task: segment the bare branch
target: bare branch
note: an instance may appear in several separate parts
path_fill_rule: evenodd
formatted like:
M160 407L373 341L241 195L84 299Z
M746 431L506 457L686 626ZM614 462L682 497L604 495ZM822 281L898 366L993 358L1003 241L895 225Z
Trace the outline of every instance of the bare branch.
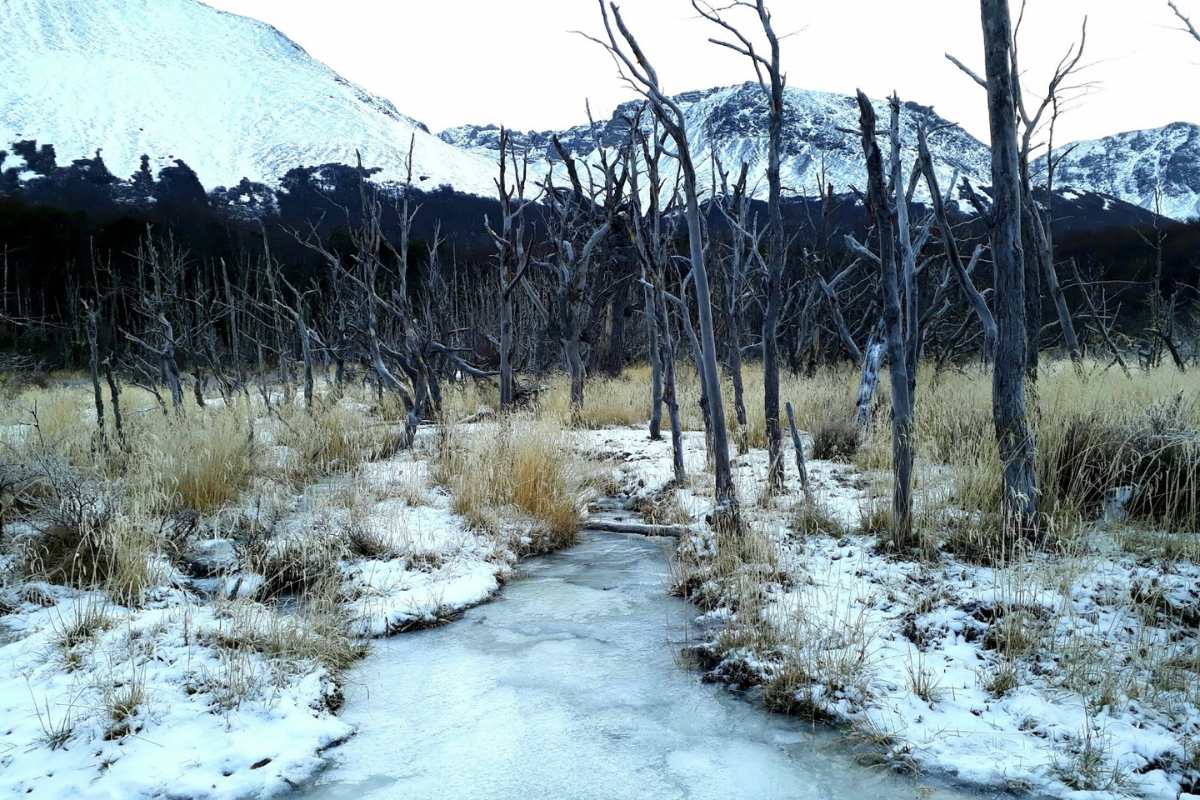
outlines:
M1173 0L1168 0L1168 5L1174 14L1182 24L1182 31L1188 34L1198 42L1200 42L1200 32L1191 21L1179 8Z

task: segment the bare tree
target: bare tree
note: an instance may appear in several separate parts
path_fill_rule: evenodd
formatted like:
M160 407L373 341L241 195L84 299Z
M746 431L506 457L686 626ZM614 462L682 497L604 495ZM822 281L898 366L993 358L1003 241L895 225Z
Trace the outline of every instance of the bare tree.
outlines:
M588 189L584 188L575 160L554 136L553 144L568 173L572 187L566 192L555 189L551 175L546 192L547 217L553 249L552 260L537 262L552 275L554 282L554 326L557 331L570 378L570 405L573 422L579 423L583 412L585 371L584 336L593 316L595 299L592 286L598 249L613 229L616 212L624 194L625 174L616 175L616 163L610 164L606 153L601 150L601 162L597 169L601 174L601 182L598 187L588 171Z
M1027 419L1025 380L1027 357L1024 249L1022 242L1022 187L1015 103L1016 91L1011 60L1012 31L1008 0L981 0L981 20L983 30L992 155L993 203L990 222L996 293L995 304L998 333L996 357L993 372L993 406L997 439L1003 471L1003 514L1005 527L1024 532L1035 530L1038 495L1034 435Z
M523 152L519 160L509 132L503 127L500 132L499 173L496 183L500 208L500 226L497 232L485 217L485 227L495 243L499 270L501 316L499 338L500 404L503 409L510 409L516 400L512 359L515 291L521 285L532 262L526 226L526 212L533 200L525 196L528 173L528 154ZM507 175L510 161L514 173L511 183Z
M613 56L624 77L646 100L649 108L675 146L674 154L681 172L689 245L690 272L696 298L703 355L700 372L708 399L708 413L713 439L717 515L734 528L740 527L736 489L733 482L725 415L721 391L712 314L712 302L705 259L696 173L690 150L683 112L677 103L662 92L657 72L624 22L616 4L598 0L607 40L591 39L600 44Z
M136 255L141 293L137 309L145 327L139 334L126 330L124 335L127 340L140 346L150 358L140 357L137 362L138 368L152 392L157 395L156 385L164 385L168 388L173 408L178 416L183 414L183 394L177 358L177 327L167 315L173 312L185 255L169 236L161 246L154 239L148 228Z
M750 219L751 204L746 190L749 165L743 161L739 175L731 193L728 184L728 173L718 164L714 165L721 178L721 192L714 200L731 228L731 240L724 256L719 261L723 278L723 303L727 338L726 349L726 367L733 387L735 415L738 427L737 446L740 456L749 452L748 420L745 403L742 363L742 321L751 253L758 243L757 235L742 235L751 226Z
M655 438L658 431L656 417L661 415L661 407L666 406L671 430L673 473L676 483L682 486L686 479L681 421L675 380L676 340L671 324L665 285L665 273L675 232L674 215L665 212L661 205L664 194L664 183L659 169L664 152L663 141L656 125L648 136L637 123L640 113L630 128L630 143L626 154L630 209L629 222L640 268L646 313L650 320L653 348L651 399L652 413L650 428L651 438ZM638 162L639 150L647 173L647 207L643 211Z
M762 343L764 382L764 409L769 458L768 487L774 491L783 487L783 463L779 379L778 331L784 299L784 275L787 252L782 213L781 156L784 118L786 77L781 68L780 41L773 27L771 15L764 0L736 0L719 10L704 0L692 0L692 5L701 16L722 28L732 39L709 39L712 43L743 55L750 60L769 105L767 180L768 184L767 247L765 278L765 302L762 325ZM766 55L759 54L752 40L724 17L723 11L739 8L748 9L756 15L767 44Z

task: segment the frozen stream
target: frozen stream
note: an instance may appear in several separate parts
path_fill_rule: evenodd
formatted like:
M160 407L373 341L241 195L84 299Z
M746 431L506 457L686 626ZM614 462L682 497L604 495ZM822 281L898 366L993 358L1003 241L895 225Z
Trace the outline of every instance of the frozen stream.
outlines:
M889 800L893 798L979 798L979 794L923 789L912 779L857 765L841 737L762 710L721 687L707 685L675 660L693 609L667 595L667 542L603 534L585 534L579 547L524 563L521 578L508 585L496 601L475 609L452 625L374 643L372 654L352 673L343 716L361 731L331 754L336 763L302 796L324 800L373 798L442 799L712 798Z

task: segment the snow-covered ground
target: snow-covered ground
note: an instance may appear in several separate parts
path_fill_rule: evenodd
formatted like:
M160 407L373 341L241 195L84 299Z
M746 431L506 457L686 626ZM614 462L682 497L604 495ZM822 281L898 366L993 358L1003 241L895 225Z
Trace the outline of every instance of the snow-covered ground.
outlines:
M248 603L208 605L181 591L165 589L147 607L132 612L112 606L104 597L47 586L25 586L20 607L3 621L14 641L0 648L0 789L6 796L116 798L151 797L243 797L282 791L311 776L321 766L320 751L352 734L352 729L334 715L341 693L327 670L311 658L276 659L258 652L219 645L225 637L242 637L245 615L254 615L249 624L272 625L269 611ZM73 644L65 641L80 621L95 614L104 615L99 629Z
M1200 773L1200 674L1197 627L1200 618L1200 571L1194 563L1140 560L1114 546L1112 531L1095 530L1082 553L1036 556L1005 568L969 564L944 553L934 560L903 560L880 550L875 537L856 533L864 510L889 497L886 476L863 474L848 465L809 460L814 496L836 529L806 535L794 524L800 503L792 497L761 501L766 472L765 452L754 451L735 460L735 476L748 529L767 538L779 564L762 585L762 603L739 612L735 587L727 583L710 587L723 601L705 615L712 631L712 677L736 683L759 683L789 695L787 705L846 723L881 749L890 761L951 776L970 784L1070 798L1131 796L1171 800L1195 790ZM686 434L689 487L663 490L671 480L669 441L649 442L644 430L618 429L581 434L595 458L616 464L625 492L681 509L699 523L711 509L711 477L704 473L704 436ZM714 553L710 535L683 544L682 553ZM769 647L744 635L749 621L767 626ZM937 474L925 475L927 491L937 490Z
M1193 564L1139 560L1115 546L1113 531L1096 530L1088 549L1069 555L1040 555L1006 568L969 564L944 553L932 560L897 559L857 530L862 512L888 493L883 477L825 460L807 462L815 497L829 523L802 532L797 494L766 500L766 454L756 450L734 462L747 528L770 545L773 568L756 574L759 603L747 604L738 587L703 567L717 548L704 523L712 501L702 433L686 433L688 486L673 487L669 441L650 442L643 428L575 431L578 450L612 473L611 485L656 522L689 523L699 533L682 542L678 575L695 568L708 603L701 619L711 677L739 684L761 684L774 701L848 724L889 759L973 784L1068 798L1177 798L1197 781L1199 569ZM0 631L0 791L11 795L113 797L174 796L229 798L282 792L307 780L327 762L322 751L354 733L338 716L341 676L321 658L320 626L300 609L261 596L270 578L257 572L244 542L213 539L194 558L217 569L184 571L163 560L161 584L139 609L125 609L93 593L7 580ZM454 513L452 499L431 480L432 431L423 431L414 450L270 500L271 538L256 553L313 545L325 532L352 533L361 545L338 559L338 611L359 637L381 636L442 622L493 596L510 576L530 532L517 520L506 520L505 534L473 530ZM937 491L937 473L922 476L926 493ZM238 513L264 505L261 498L246 497Z
M158 564L162 583L139 609L125 609L101 594L38 583L1 580L0 646L0 793L6 796L235 798L270 795L302 784L326 763L321 752L355 732L335 715L341 702L340 676L321 662L320 624L299 608L261 596L269 578L254 571L253 542L216 538L188 551L201 568L188 574L163 560ZM415 449L281 497L278 484L249 491L242 504L200 524L219 531L249 512L272 517L270 541L256 546L268 552L315 546L323 535L342 536L353 526L372 555L343 555L337 567L341 577L339 610L357 636L374 637L442 622L494 595L511 573L529 529L516 520L502 535L471 530L450 509L450 497L430 481L431 431L423 431Z

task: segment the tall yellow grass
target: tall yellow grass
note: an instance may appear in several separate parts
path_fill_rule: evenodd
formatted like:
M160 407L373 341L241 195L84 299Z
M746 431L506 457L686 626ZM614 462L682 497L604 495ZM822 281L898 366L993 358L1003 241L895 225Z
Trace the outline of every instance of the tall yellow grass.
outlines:
M552 549L573 543L580 524L586 497L585 477L578 455L553 419L537 419L529 415L516 415L492 424L471 429L450 426L444 430L435 466L435 478L447 488L453 497L453 509L479 527L496 529L499 515L506 510L514 510L535 520L545 537L539 549Z

